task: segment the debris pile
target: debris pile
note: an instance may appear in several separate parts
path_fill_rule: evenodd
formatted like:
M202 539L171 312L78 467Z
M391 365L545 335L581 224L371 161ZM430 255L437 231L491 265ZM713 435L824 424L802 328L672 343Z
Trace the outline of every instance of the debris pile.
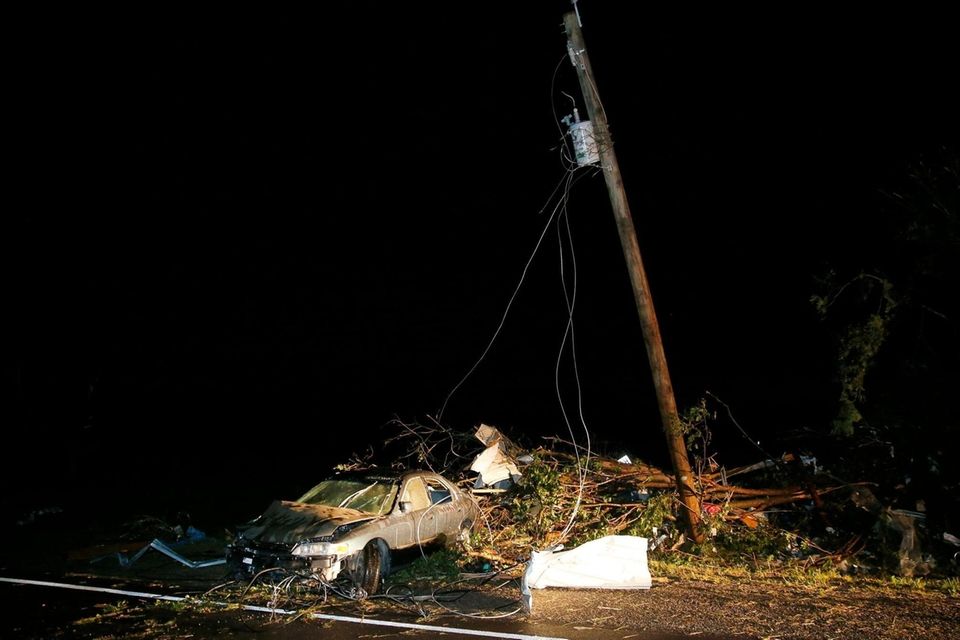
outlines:
M686 539L678 519L683 510L672 473L629 457L602 456L554 436L533 449L522 449L494 427L480 425L472 434L455 431L434 420L427 424L392 422L395 433L388 441L404 450L393 458L404 465L425 467L454 479L473 494L483 514L468 543L467 552L473 559L501 567L515 565L529 558L532 550L546 550L561 544L569 548L610 535L647 537L651 550L670 552L722 553L770 560L801 560L810 564L841 564L853 556L868 557L866 538L883 529L885 521L900 522L902 514L882 509L880 518L855 500L869 491L864 483L845 483L825 473L814 458L789 454L729 470L712 460L699 465L694 484L702 505L702 521L707 530L707 543L698 547ZM927 571L929 557L920 558L913 530L902 527L904 540L891 540L892 569L904 575ZM882 564L878 553L873 565Z
M512 488L499 494L477 495L488 530L474 537L482 543L482 549L474 551L487 557L514 560L528 554L531 548L546 548L559 543L577 544L608 535L632 535L650 538L654 547L666 543L677 549L685 540L676 522L681 505L676 494L676 485L672 475L656 467L640 462L625 463L602 457L592 457L581 482L576 456L559 447L572 448L570 444L555 439L550 447L540 447L531 452L529 464L520 466L521 476ZM756 488L731 484L728 479L746 471L735 469L726 472L700 473L696 483L703 505L705 522L714 526L720 521L739 524L749 529L756 529L773 507L812 499L809 490L798 485L768 488ZM563 532L574 509L577 513L567 541L563 539ZM842 487L823 487L816 494L824 495Z

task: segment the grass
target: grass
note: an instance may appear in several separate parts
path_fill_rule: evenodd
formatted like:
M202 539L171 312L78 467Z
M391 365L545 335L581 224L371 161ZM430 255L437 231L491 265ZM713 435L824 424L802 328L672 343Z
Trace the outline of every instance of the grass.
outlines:
M119 602L93 605L101 611L95 615L76 620L72 623L79 626L102 623L108 620L129 612L133 609L126 600L117 601Z
M758 563L753 566L742 564L710 561L704 558L690 558L681 555L652 558L648 561L653 577L682 580L696 580L718 584L746 580L762 581L769 580L797 588L823 591L839 589L862 588L889 592L940 593L953 597L960 597L960 577L917 577L852 575L843 573L835 567L829 566L822 567L799 564L768 564Z

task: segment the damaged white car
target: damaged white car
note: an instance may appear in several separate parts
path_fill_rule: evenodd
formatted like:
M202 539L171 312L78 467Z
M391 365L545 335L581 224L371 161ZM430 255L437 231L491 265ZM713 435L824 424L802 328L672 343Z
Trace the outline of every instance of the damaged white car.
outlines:
M384 577L389 574L394 554L406 550L420 550L429 545L450 544L465 539L477 518L478 509L474 500L446 478L431 472L413 471L394 476L380 471L342 474L321 482L295 501L276 501L260 516L241 528L227 551L228 564L238 576L250 577L268 568L282 568L315 576L330 583L343 573L368 594L377 592Z

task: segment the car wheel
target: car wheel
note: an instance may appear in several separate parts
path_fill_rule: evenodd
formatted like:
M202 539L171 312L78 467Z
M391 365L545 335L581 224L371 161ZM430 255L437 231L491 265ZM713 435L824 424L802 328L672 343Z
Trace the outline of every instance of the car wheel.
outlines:
M369 595L375 594L380 588L383 578L389 573L390 561L390 552L386 546L376 541L371 541L364 548L358 557L353 578L355 585L361 588Z

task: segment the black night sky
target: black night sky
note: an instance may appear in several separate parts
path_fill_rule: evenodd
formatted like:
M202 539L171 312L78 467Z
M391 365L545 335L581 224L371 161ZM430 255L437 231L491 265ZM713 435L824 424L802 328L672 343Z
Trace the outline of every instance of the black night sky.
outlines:
M231 516L258 512L272 496L296 494L352 452L382 441L387 420L431 416L488 343L550 212L540 210L564 175L560 118L570 112L569 93L586 116L561 26L568 2L485 4L349 3L352 8L297 15L270 11L31 17L13 62L11 180L19 197L7 204L17 229L6 237L8 349L3 365L5 497L15 510L61 502L83 504L150 496L160 505L203 509L231 491ZM843 17L804 7L795 15L662 13L631 3L581 2L584 34L611 127L658 313L680 407L694 405L708 389L728 403L741 423L778 453L775 437L792 429L827 429L836 402L830 338L809 301L821 273L868 261L878 250L872 231L881 191L924 153L957 143L956 26L943 16L862 15ZM584 171L572 190L568 208L577 259L576 343L586 422L601 443L664 465L666 457L636 311L602 175ZM525 439L566 433L554 390L554 368L566 320L556 230L548 232L492 352L451 400L443 420L461 430L486 421ZM757 459L734 434L718 434L722 457L731 462ZM560 387L573 404L567 359Z

